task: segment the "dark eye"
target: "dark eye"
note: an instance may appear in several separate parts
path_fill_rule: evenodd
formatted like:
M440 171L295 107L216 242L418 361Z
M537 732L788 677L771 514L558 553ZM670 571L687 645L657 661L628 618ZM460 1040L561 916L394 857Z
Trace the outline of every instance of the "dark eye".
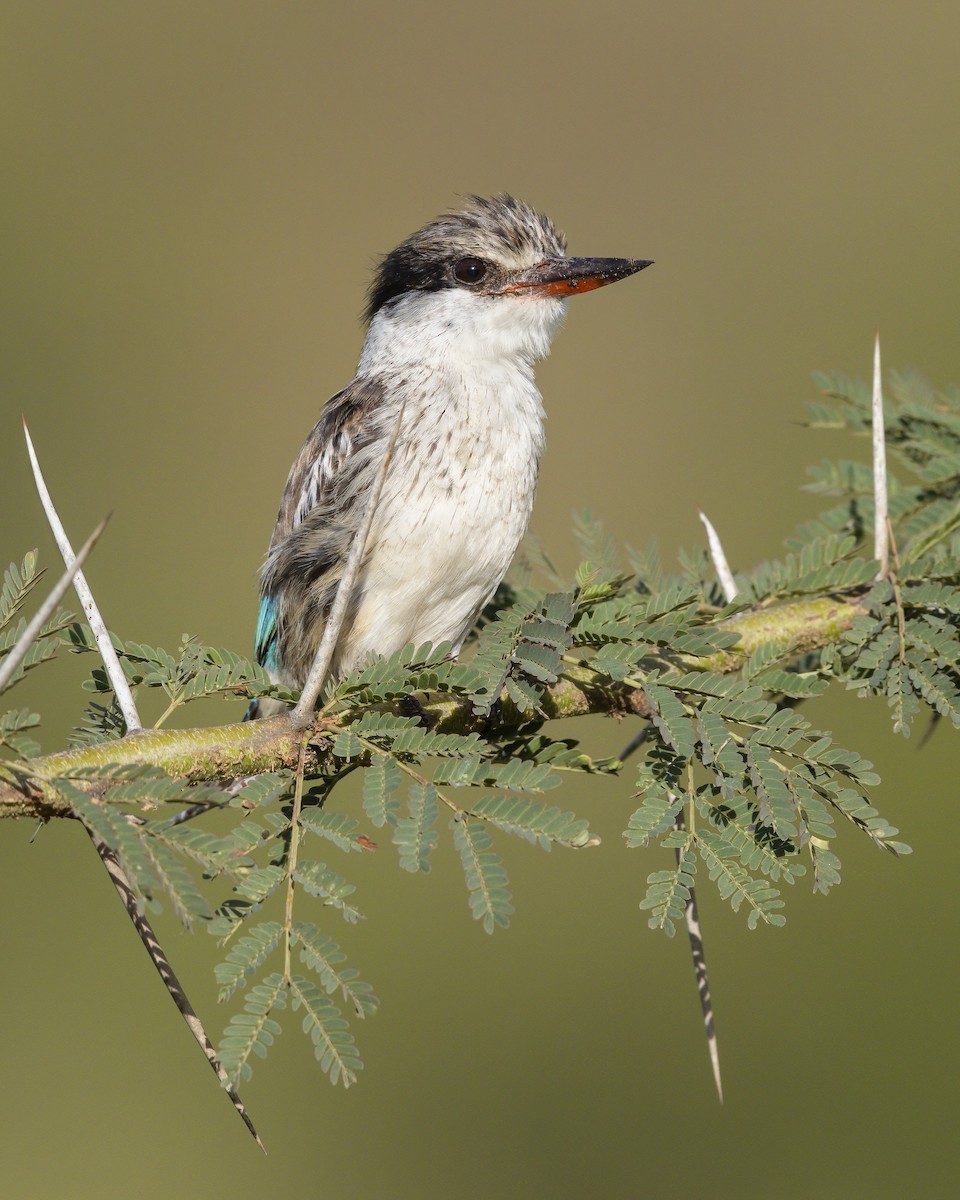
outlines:
M457 281L466 284L476 284L483 280L488 270L488 264L479 258L473 257L467 257L458 261L454 267L453 273Z

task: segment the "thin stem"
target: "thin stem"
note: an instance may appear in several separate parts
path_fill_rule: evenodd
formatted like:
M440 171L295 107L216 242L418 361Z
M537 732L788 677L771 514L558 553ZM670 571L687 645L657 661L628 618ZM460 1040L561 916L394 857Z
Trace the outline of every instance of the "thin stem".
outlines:
M688 808L689 815L688 822L689 831L691 839L695 836L695 791L693 769L693 764L692 760L687 763L687 786Z
M306 750L309 739L305 734L301 740L301 747L297 767L291 821L290 846L288 860L287 883L284 922L284 980L288 985L291 979L291 936L295 887L294 878L298 859L299 837L299 822L302 803Z
M168 705L164 711L154 723L153 728L158 729L162 726L173 712L181 705L182 701L176 697L170 700Z

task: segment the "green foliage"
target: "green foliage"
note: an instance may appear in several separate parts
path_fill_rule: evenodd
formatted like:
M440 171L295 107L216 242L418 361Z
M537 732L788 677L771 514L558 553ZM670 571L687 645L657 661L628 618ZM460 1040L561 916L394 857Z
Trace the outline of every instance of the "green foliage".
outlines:
M135 688L159 689L167 696L168 704L154 724L161 725L175 709L194 700L209 697L254 699L265 696L277 696L282 699L292 698L289 692L272 684L265 670L256 663L225 649L204 645L185 633L176 654L134 641L125 642L113 635L111 639L129 683ZM61 623L64 643L75 653L96 652L96 645L89 625ZM112 694L112 688L103 667L95 667L84 686L87 690L103 694Z
M288 980L293 1010L303 1009L302 1026L313 1042L316 1059L332 1084L342 1083L345 1088L356 1082L356 1072L363 1068L348 1024L343 1018L339 1009L316 984L300 975L294 975Z
M363 802L365 814L375 827L381 827L386 824L396 824L399 804L394 794L399 788L402 779L399 764L390 754L373 754L364 776L364 793Z
M506 871L501 858L491 849L492 841L483 823L459 816L451 821L455 845L460 854L469 895L470 908L474 918L481 921L486 932L491 934L496 926L506 927L513 912Z
M283 926L278 921L269 921L248 928L245 936L236 939L227 955L226 960L216 966L215 973L220 990L218 999L222 1002L229 1000L234 993L278 946L283 935Z
M552 844L576 848L599 844L599 839L591 837L587 821L576 817L573 813L520 797L485 796L471 804L471 815L508 832L515 834L549 851Z
M754 929L760 920L771 925L784 925L785 919L778 910L784 906L778 890L763 880L750 876L739 861L736 848L708 831L703 831L696 836L696 843L706 866L711 880L717 884L721 897L729 901L734 911L738 911L745 901L748 908L748 927Z
M412 873L430 871L429 855L436 846L438 838L437 832L433 827L437 819L438 811L437 789L431 784L414 783L410 786L408 794L408 816L398 819L394 829L393 840L398 849L401 867Z
M519 602L485 626L480 635L478 650L471 666L480 678L471 695L476 713L487 713L504 693L522 712L537 711L545 685L555 683L559 677L563 653L571 643L569 625L575 610L573 593L549 593L532 606Z
M10 752L14 758L27 759L39 753L40 745L23 731L38 727L40 722L40 716L25 709L12 709L0 716L0 744Z
M126 733L126 725L118 702L115 696L111 696L108 704L100 704L94 701L87 706L81 724L75 728L68 742L70 749L96 745L108 741L117 741Z
M221 1063L234 1085L247 1080L252 1076L252 1068L248 1060L252 1052L261 1058L265 1058L276 1037L282 1032L280 1025L270 1014L286 1007L286 990L283 976L275 973L268 976L259 984L250 989L245 998L243 1010L232 1017L217 1048Z
M652 779L650 787L646 789L644 802L630 817L627 829L624 835L629 848L647 847L651 839L658 837L674 827L678 815L684 804L684 795L674 793L665 788L655 787Z
M696 868L696 855L685 838L683 843L677 846L677 864L676 869L657 871L647 877L648 890L640 905L641 909L652 910L648 922L649 928L662 930L671 938L675 932L675 923L681 921L693 887Z
M26 601L41 579L43 572L38 570L37 552L33 550L26 554L19 566L12 561L4 573L0 596L0 664L25 633L27 618L19 615ZM58 606L52 617L48 619L27 651L26 656L0 691L7 691L23 679L24 675L55 656L61 634L73 621L73 615ZM0 742L17 757L29 757L38 752L36 745L30 738Z
M870 584L877 573L876 562L855 555L859 540L852 534L830 534L806 542L797 553L789 554L784 561L765 564L738 579L741 589L756 600L768 603L772 599L779 599L847 590Z
M314 862L300 865L293 872L292 879L311 895L321 899L325 905L338 911L345 921L353 923L363 918L363 914L348 898L356 889L334 870L327 868L325 863Z
M322 985L329 995L339 990L360 1019L377 1011L379 1003L370 984L360 980L357 969L342 967L347 956L334 941L311 923L295 922L293 926L293 945L300 945L300 958L303 963L318 973Z
M346 852L355 851L360 852L368 848L363 835L359 833L359 822L343 813L331 811L321 811L314 813L308 812L301 814L299 825L302 829L327 839L341 850Z
M379 1002L325 926L335 921L345 937L361 933L354 884L320 858L376 851L378 830L388 830L403 872L427 874L443 854L460 856L471 914L488 933L508 925L514 911L500 845L511 836L547 849L596 847L586 819L542 799L572 774L627 775L620 759L595 759L545 720L589 710L648 717L626 817L626 847L670 856L670 867L650 872L641 905L652 927L672 936L686 911L698 869L750 926L784 924L782 889L810 875L813 891L825 895L841 881L838 828L845 826L895 857L910 852L872 802L878 779L870 763L818 727L816 698L829 688L886 699L894 729L906 735L921 714L960 727L960 392L936 393L916 375L893 376L885 433L903 476L890 476L890 512L898 554L890 577L881 581L872 554L872 474L865 461L822 462L811 470L810 492L833 500L789 537L783 559L737 571L738 600L725 602L703 549L681 552L678 570L667 570L655 545L621 558L612 540L589 513L577 520L585 560L570 583L545 564L551 591L539 591L528 578L502 588L460 662L449 645L409 647L327 687L308 775L299 791L294 771L284 766L249 778L196 783L149 766L102 766L104 755L123 756L123 722L104 671L96 666L85 686L95 694L70 742L78 750L99 748L96 767L71 772L34 757L39 716L23 706L0 715L0 750L16 764L0 768L6 782L26 777L63 798L96 839L111 847L143 906L166 900L185 927L206 927L225 946L215 974L224 1003L246 992L220 1043L223 1065L234 1080L249 1078L253 1056L265 1057L289 1014L296 1013L329 1080L349 1087L363 1066L343 1008L358 1019L374 1014ZM199 698L291 697L242 656L185 637L175 652L113 638L128 681L158 706L154 725ZM810 424L867 435L870 422L870 391L839 376L823 376ZM21 614L38 579L35 553L6 571L0 591L0 659L14 645L26 622ZM10 686L64 645L79 655L95 649L90 629L60 612L48 624ZM342 780L360 773L362 802L349 808ZM845 613L834 629L816 606Z
M4 629L19 612L28 596L39 581L40 575L37 569L37 550L31 550L24 557L20 565L11 562L3 574L3 582L0 591L0 629Z

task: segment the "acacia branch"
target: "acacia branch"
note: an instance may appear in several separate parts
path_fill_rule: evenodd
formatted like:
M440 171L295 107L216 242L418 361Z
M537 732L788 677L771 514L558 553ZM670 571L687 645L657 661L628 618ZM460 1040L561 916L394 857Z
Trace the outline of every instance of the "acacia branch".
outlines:
M197 783L296 768L303 734L287 713L270 718L210 728L144 731L117 740L31 759L28 766L0 764L0 817L71 817L73 813L52 782L57 778L113 766L153 765L178 778ZM859 597L817 597L735 615L723 625L741 638L736 648L684 663L692 668L728 673L739 669L745 658L763 644L774 643L800 654L834 642L866 611ZM563 677L543 692L540 713L522 713L504 697L501 725L507 731L549 719L561 719L594 714L652 716L646 700L637 688L615 683L585 664L568 666ZM467 697L430 697L421 708L434 731L452 733L483 732L488 720L475 714ZM332 753L329 720L320 719L308 746L304 767L307 775L318 773Z

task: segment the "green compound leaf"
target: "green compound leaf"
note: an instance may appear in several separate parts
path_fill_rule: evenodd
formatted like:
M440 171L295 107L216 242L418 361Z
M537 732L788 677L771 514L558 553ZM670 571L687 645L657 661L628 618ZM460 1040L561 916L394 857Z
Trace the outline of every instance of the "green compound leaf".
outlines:
M660 929L670 937L674 936L676 923L684 919L684 910L690 898L696 870L696 855L691 846L687 835L683 835L684 843L678 847L678 862L675 870L663 870L651 873L647 879L648 886L646 894L640 905L641 910L651 910L648 926L652 929Z
M142 843L150 860L154 875L169 898L175 912L185 927L192 932L195 921L208 921L214 916L209 900L199 890L192 876L181 861L162 840L150 836L151 831L148 825L143 831Z
M785 923L785 918L778 910L784 906L779 891L764 880L751 877L740 863L738 848L726 842L714 832L700 829L695 836L695 841L708 871L710 879L716 883L722 899L727 900L736 913L745 901L748 906L748 927L754 929L761 919L767 924L781 926Z
M227 960L215 966L215 975L220 988L217 1001L224 1002L256 971L279 944L283 934L283 926L278 922L264 922L248 928L246 935L237 939L227 956Z
M776 669L769 669L753 677L753 681L769 692L793 698L807 698L822 694L829 686L829 681L814 673L801 673Z
M447 785L455 787L473 785L488 786L519 791L539 792L560 786L562 779L547 763L540 763L518 758L512 759L506 763L492 763L478 755L471 755L464 758L453 759L440 765L434 773L434 782L438 785Z
M139 826L130 821L122 811L108 804L96 802L82 790L66 779L52 781L84 825L104 844L113 851L131 884L135 888L139 901L151 900L159 885L154 870L154 863L144 844Z
M392 756L385 754L373 754L368 768L364 771L363 786L363 805L365 814L374 826L381 827L386 824L395 825L400 804L395 795L401 784L401 772L399 764Z
M704 710L697 713L696 724L697 735L700 746L700 757L704 767L712 768L718 786L723 790L728 780L732 783L734 792L740 790L747 765L739 747L740 738L716 712Z
M20 565L11 562L4 573L2 588L0 588L0 629L4 629L19 612L28 596L39 581L41 574L37 568L38 558L36 550L31 550L24 557Z
M438 796L436 788L431 784L413 783L408 790L408 808L409 816L398 819L394 830L393 841L398 849L401 868L412 873L430 873L429 855L437 844L438 834L434 827L438 813Z
M576 849L599 844L599 840L591 835L587 820L579 818L573 813L535 801L517 797L485 796L471 803L471 815L518 836L549 851L551 843Z
M776 882L782 879L791 884L805 875L806 870L789 844L772 836L761 837L756 822L756 809L741 796L737 805L711 803L707 795L700 795L697 799L698 812L706 818L722 839L736 849L741 864L749 871L760 871Z
M250 780L241 788L231 794L229 800L230 807L251 810L268 806L276 802L291 787L292 777L289 772L273 772L257 776Z
M912 690L909 674L905 665L897 662L891 665L885 681L885 689L889 706L892 714L894 732L902 733L905 738L909 736L913 720L920 711L921 707Z
M299 825L305 830L331 842L344 852L363 851L369 848L359 831L359 822L341 812L312 810L301 814Z
M916 691L930 707L942 716L947 717L956 726L960 726L960 693L954 681L948 673L937 669L935 665L928 660L922 659L913 649L907 654L908 674L911 683Z
M286 877L284 869L278 865L270 865L251 869L243 874L235 889L240 896L254 905L259 907L284 882Z
M823 895L827 895L833 886L838 885L841 881L841 861L826 843L822 843L817 839L811 839L810 850L814 872L814 891Z
M477 733L464 734L438 734L424 727L418 718L397 716L391 713L368 712L350 726L348 732L364 742L372 743L396 756L445 756L489 752L490 748ZM345 747L354 743L344 742Z
M501 859L491 848L491 839L483 823L464 817L456 817L449 823L454 832L454 843L461 857L469 896L470 907L474 919L481 920L485 931L491 935L496 926L506 927L513 912L506 871Z
M347 923L354 923L363 918L363 914L347 898L355 892L355 887L323 863L303 863L293 873L293 880L299 884L310 894L323 900L325 904L337 909Z
M774 759L766 745L754 738L747 744L746 751L750 777L758 803L758 816L762 825L772 828L779 838L785 841L792 841L798 837L798 817L795 799L787 783L788 773Z
M693 755L695 744L695 730L692 720L687 716L685 707L673 690L658 683L648 682L643 689L644 695L654 710L653 721L665 744L669 746L682 758L687 759Z
M252 1052L261 1058L265 1058L274 1040L281 1032L281 1025L271 1017L271 1012L286 1007L286 994L281 974L272 974L250 990L245 998L243 1011L234 1015L227 1026L218 1048L218 1054L221 1063L234 1085L251 1078L252 1068L248 1060Z
M27 709L12 709L0 716L0 745L6 746L15 756L24 759L32 757L40 752L40 745L24 731L40 726L40 716Z
M623 835L629 848L645 848L651 840L671 829L684 803L684 795L672 793L665 789L661 791L649 791L641 806L630 817L627 829Z
M292 945L300 944L300 958L303 963L318 973L322 985L328 994L339 990L360 1019L375 1013L379 1004L370 984L359 979L357 970L340 966L346 959L346 955L335 941L322 932L312 923L294 922L292 928Z
M302 976L296 975L291 978L289 987L293 1010L303 1009L302 1027L312 1040L317 1060L332 1084L342 1083L345 1088L356 1082L358 1072L363 1066L347 1022L342 1016L340 1010L316 984Z

